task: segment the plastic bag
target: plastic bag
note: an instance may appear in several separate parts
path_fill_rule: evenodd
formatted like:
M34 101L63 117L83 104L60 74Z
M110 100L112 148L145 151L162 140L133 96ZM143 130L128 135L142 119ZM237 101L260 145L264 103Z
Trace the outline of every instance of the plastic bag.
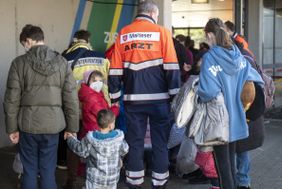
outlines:
M200 167L196 164L195 163L195 159L197 152L197 148L192 139L189 138L185 136L181 144L178 155L177 156L176 169L177 173L181 176L184 174L187 174L192 172L199 168Z
M168 143L167 147L169 148L167 149L170 149L180 144L181 144L182 141L185 134L186 127L178 128L176 124L173 124L173 125L170 132Z
M23 167L22 162L21 162L19 153L18 152L15 156L15 158L13 164L13 169L16 173L21 174L23 173Z

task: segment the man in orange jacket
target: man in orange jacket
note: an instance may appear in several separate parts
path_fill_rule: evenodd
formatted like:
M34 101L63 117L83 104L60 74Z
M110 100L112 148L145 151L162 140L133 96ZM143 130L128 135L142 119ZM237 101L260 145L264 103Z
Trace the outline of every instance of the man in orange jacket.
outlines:
M126 181L130 188L139 188L144 181L144 168L143 164L144 144L144 138L146 131L148 120L150 125L152 144L152 188L165 188L169 176L168 167L168 156L167 143L170 130L170 108L169 103L173 96L178 92L180 85L180 72L174 47L171 34L168 30L156 24L158 19L158 7L152 0L141 1L138 7L136 19L131 24L123 28L120 32L115 43L115 48L110 66L109 77L109 93L113 103L117 103L121 95L121 86L123 83L124 89L124 102L127 128L126 139L130 147L126 164Z
M239 34L235 31L235 25L230 21L226 21L225 23L225 27L228 33L232 39L233 40L238 43L241 44L245 51L246 50L254 59L254 54L252 52L249 48L248 42L244 39L244 37Z

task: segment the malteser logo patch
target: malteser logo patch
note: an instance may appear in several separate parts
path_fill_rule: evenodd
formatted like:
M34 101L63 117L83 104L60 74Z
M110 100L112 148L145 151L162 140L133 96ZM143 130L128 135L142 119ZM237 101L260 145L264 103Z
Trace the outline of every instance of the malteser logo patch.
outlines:
M128 33L123 35L121 35L120 40L120 44L127 43L125 42L138 41L160 41L160 33L158 32L136 32L132 33Z
M128 37L126 36L128 35L123 35L122 39L123 39L124 42L126 42Z

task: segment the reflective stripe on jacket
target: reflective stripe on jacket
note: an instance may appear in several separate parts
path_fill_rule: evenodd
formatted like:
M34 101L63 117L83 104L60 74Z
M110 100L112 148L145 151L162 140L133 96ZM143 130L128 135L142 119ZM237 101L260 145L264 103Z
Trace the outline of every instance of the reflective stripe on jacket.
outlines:
M86 71L95 70L100 71L103 75L104 84L102 90L103 93L108 103L110 104L110 100L109 98L107 80L109 68L109 63L108 59L104 58L103 54L92 50L87 43L83 42L80 42L73 45L63 53L63 55L67 60L70 66L72 64L76 57L82 50L87 49L77 61L74 67L73 72L74 79L76 80L77 84L77 88L79 89L83 80L83 75Z
M178 92L180 85L180 76L179 67L171 35L169 31L158 25L149 17L145 15L138 15L134 22L121 30L118 36L115 44L115 48L110 66L109 77L109 87L110 97L113 102L117 102L121 95L120 91L122 82L124 85L124 99L125 103L152 103L162 101L166 101Z

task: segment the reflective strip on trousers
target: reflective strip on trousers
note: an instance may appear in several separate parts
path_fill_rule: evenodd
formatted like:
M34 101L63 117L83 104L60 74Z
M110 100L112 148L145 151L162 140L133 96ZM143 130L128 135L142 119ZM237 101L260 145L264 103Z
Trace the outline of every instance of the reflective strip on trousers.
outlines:
M168 93L157 93L153 94L125 94L124 97L124 101L134 101L151 100L158 100L169 99L169 97Z
M145 173L144 175L144 170L138 171L127 171L126 169L126 176L132 178L137 178L144 177Z
M168 180L169 176L169 172L168 171L164 173L160 173L152 172L152 184L155 186L160 186L165 185Z
M162 180L163 179L167 179L169 176L169 172L168 171L164 173L157 173L153 171L152 173L152 177L156 179Z
M144 175L144 170L140 171L126 171L126 182L132 185L140 185L144 182L144 178L143 178L145 174Z
M132 185L140 185L144 182L144 178L143 177L134 179L132 179L128 177L126 177L126 182Z
M153 186L162 186L166 184L167 183L167 179L163 180L160 180L152 179L152 182Z

